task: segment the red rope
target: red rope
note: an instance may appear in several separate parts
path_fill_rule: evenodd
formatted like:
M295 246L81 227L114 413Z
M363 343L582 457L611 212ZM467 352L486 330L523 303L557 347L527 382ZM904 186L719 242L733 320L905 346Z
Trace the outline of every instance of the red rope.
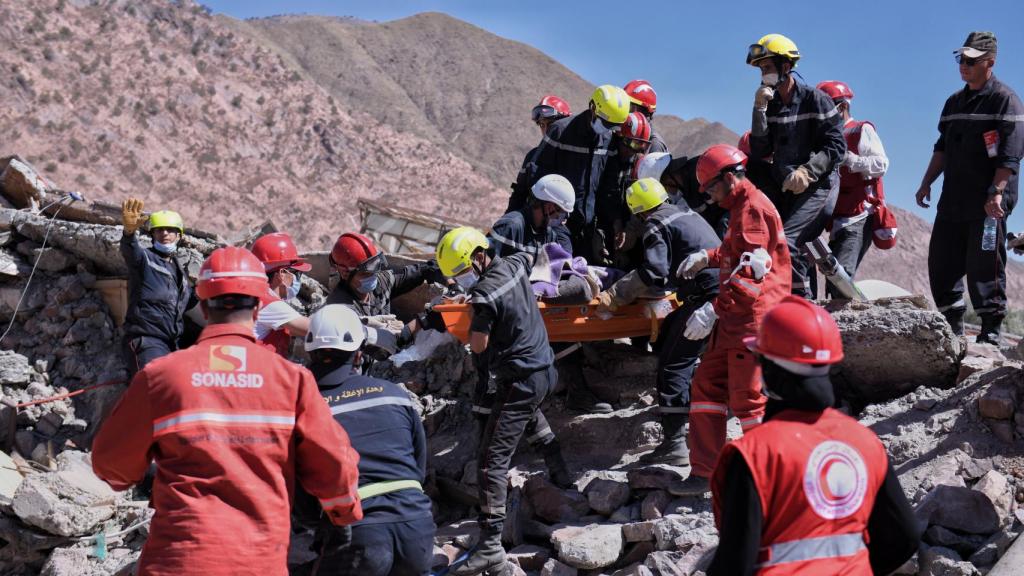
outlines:
M74 391L54 396L16 404L15 408L19 409L35 405L42 404L73 397L89 391L108 386L125 383L123 379L109 380Z

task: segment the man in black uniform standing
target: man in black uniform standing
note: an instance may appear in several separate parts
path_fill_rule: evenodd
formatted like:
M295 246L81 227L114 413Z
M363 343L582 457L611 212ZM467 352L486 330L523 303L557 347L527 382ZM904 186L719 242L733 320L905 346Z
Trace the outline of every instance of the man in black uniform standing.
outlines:
M496 398L482 438L479 460L480 516L481 539L469 558L449 572L456 576L472 576L486 572L503 575L508 573L505 553L501 543L501 533L506 515L507 471L519 441L527 432L545 437L543 452L553 481L557 484L567 484L567 478L555 478L567 474L556 439L540 410L540 405L551 391L557 378L553 363L554 358L529 280L534 257L525 251L501 258L488 251L488 239L479 231L470 227L461 227L448 232L437 245L437 260L442 272L469 292L473 313L470 329L470 349L475 354L488 354L488 365L498 381Z
M965 275L973 308L981 316L982 328L976 341L998 344L1001 326L1007 307L1005 268L1007 255L1005 242L1006 220L1016 203L1020 159L1024 151L1024 107L1016 93L993 75L997 49L996 37L990 32L972 32L955 54L961 77L967 85L946 100L939 122L940 135L934 146L934 152L916 196L917 203L926 209L931 196L930 186L939 175L945 173L929 248L929 276L934 302L958 335L963 335L963 319L966 308L963 279Z
M792 72L801 56L794 42L781 34L769 34L750 46L746 62L761 70L761 85L755 93L750 142L752 159L771 157L770 175L763 190L776 206L783 220L784 229L792 259L792 293L807 298L815 297L816 274L809 259L802 256L804 245L821 235L831 215L839 193L838 166L845 156L846 144L842 130L842 119L831 99L821 91L797 81Z

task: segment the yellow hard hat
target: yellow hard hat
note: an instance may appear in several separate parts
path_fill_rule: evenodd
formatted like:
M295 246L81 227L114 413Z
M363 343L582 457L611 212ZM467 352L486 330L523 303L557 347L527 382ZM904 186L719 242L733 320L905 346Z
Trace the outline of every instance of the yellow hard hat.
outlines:
M796 62L800 59L800 53L796 45L792 40L785 36L780 34L769 34L764 36L756 43L749 47L746 62L751 65L756 66L759 61L776 56L786 58L795 66Z
M178 229L179 233L184 234L184 226L182 218L177 212L169 210L163 210L151 213L148 223L149 230L160 228L173 228Z
M436 260L441 271L445 276L450 278L456 276L470 267L472 254L479 248L488 249L489 241L482 232L472 227L458 227L446 233L437 245L436 254Z
M619 87L611 85L603 85L596 88L590 100L594 105L595 114L599 117L612 124L622 124L627 118L630 112L630 107L631 101L625 90Z
M668 200L668 195L664 187L659 180L648 177L636 181L627 189L626 196L626 202L632 214L639 214L656 208Z

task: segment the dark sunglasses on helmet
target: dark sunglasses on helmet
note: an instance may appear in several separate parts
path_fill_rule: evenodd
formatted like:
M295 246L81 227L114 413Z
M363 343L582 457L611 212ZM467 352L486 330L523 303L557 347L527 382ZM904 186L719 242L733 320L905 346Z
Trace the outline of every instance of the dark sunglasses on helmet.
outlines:
M534 123L538 123L542 120L552 120L558 117L559 114L553 107L544 105L538 105L533 108L531 116Z
M754 44L749 46L746 61L747 64L751 64L754 60L762 58L768 55L768 51L763 45L759 44Z

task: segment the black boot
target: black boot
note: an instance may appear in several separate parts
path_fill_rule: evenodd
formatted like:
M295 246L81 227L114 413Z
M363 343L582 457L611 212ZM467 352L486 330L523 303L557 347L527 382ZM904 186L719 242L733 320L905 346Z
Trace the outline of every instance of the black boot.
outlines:
M475 576L483 574L490 576L509 576L512 572L508 569L505 551L501 543L501 526L482 528L480 540L467 560L451 567L448 573L453 576Z
M548 472L549 479L553 484L562 489L567 489L574 486L572 479L560 449L560 445L557 439L553 439L546 444L540 446L539 449L543 456Z
M941 312L950 325L955 336L964 336L964 316L967 309L961 308L955 308Z
M1003 321L1003 317L999 316L985 315L980 317L982 322L981 330L976 339L976 343L986 343L998 346L1000 342L1001 325Z
M586 382L583 369L583 356L581 351L576 351L563 358L561 364L559 375L567 380L566 406L570 411L602 414L612 412L613 408L610 404L603 402L592 393Z
M688 466L690 462L685 430L688 416L683 414L666 414L661 417L663 432L663 441L651 452L641 457L640 462L647 464L661 463L676 466Z

